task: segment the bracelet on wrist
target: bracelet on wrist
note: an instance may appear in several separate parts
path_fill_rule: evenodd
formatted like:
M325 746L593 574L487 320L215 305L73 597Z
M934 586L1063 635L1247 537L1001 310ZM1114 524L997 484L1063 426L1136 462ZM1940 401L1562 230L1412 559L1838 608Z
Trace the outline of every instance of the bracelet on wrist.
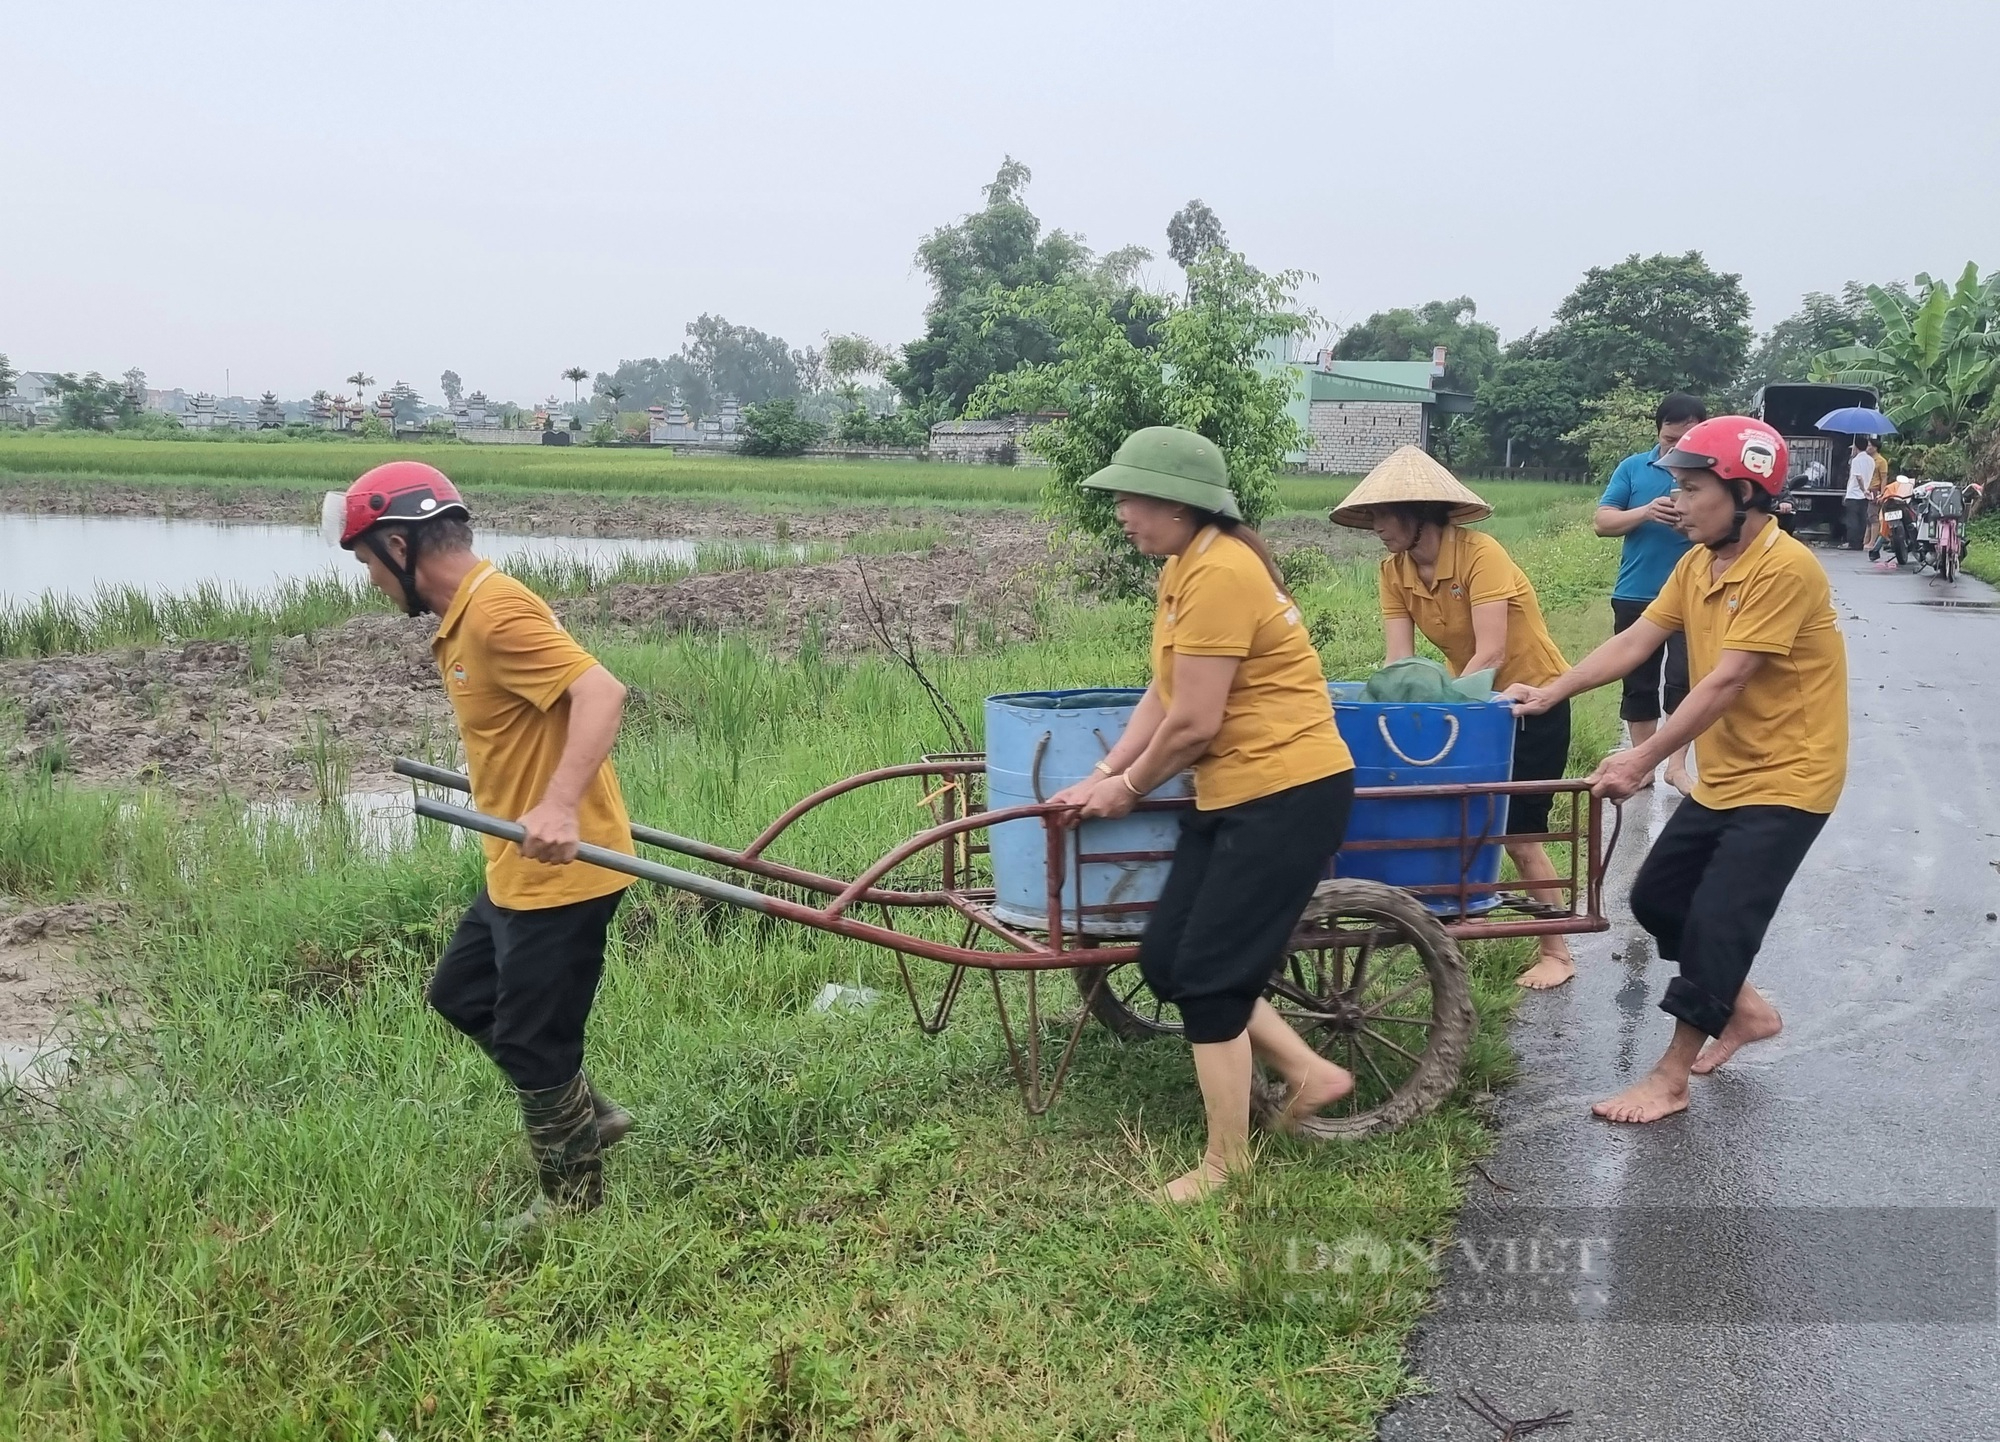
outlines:
M1107 777L1113 774L1112 768L1108 765L1108 758L1105 760L1101 760L1092 768L1093 774L1100 774Z
M1146 793L1140 790L1132 781L1128 770L1118 773L1120 779L1131 794L1136 798L1143 798Z

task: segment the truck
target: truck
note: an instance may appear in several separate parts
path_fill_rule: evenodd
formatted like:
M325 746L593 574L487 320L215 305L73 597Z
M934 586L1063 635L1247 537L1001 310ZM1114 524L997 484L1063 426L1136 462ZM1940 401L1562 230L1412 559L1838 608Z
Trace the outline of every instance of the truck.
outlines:
M1866 386L1776 381L1758 390L1751 413L1773 427L1786 439L1790 457L1783 500L1791 504L1791 529L1802 536L1821 533L1829 543L1846 540L1844 508L1848 466L1856 438L1818 429L1817 420L1835 409L1855 406L1876 408L1879 400L1876 390Z

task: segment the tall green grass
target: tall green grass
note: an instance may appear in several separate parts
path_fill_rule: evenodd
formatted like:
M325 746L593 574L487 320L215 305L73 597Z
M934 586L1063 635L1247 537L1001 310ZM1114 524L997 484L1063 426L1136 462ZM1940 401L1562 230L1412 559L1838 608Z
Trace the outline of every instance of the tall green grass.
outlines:
M136 986L145 1028L86 1038L87 1078L54 1101L0 1100L0 1437L26 1438L833 1438L1371 1438L1379 1411L1408 1384L1402 1350L1423 1294L1386 1275L1316 1313L1258 1308L1237 1284L1246 1227L1268 1209L1411 1242L1447 1232L1464 1162L1485 1144L1470 1100L1508 1075L1503 1027L1522 947L1482 948L1473 959L1483 1023L1458 1101L1398 1135L1344 1147L1269 1142L1254 1188L1227 1207L1163 1212L1144 1193L1198 1154L1201 1112L1185 1047L1087 1034L1068 1093L1045 1120L1019 1110L984 985L969 986L952 1029L925 1039L896 995L893 959L868 947L639 889L626 902L591 1034L593 1076L641 1117L638 1132L610 1156L608 1207L517 1245L480 1231L531 1193L511 1099L486 1061L424 1011L423 980L478 878L478 854L438 828L388 856L355 845L338 812L293 822L106 799L33 777L0 779L0 889L35 900L121 896L129 927L99 943ZM617 759L633 814L671 829L741 844L783 805L829 779L944 744L947 733L914 680L883 658L781 660L738 639L675 636L591 642L635 693ZM1145 678L1146 608L1057 609L1037 643L930 658L935 681L976 728L983 695L1027 687L1135 683ZM852 796L802 828L780 855L848 874L923 823L916 789L898 786ZM1373 594L1343 576L1301 596L1342 656L1380 655ZM1516 553L1544 585L1606 557L1557 535L1524 539ZM860 1015L817 1015L808 1003L825 981L860 982L890 995ZM943 970L914 964L930 997Z

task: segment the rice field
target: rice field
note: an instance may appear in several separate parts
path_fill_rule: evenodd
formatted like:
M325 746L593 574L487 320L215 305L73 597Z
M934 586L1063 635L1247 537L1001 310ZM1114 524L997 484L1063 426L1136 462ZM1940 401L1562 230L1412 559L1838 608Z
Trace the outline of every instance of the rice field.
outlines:
M366 469L387 460L417 456L441 467L462 486L721 499L761 508L777 504L923 503L965 507L1037 504L1045 474L1038 469L958 465L934 462L676 455L653 449L476 445L455 442L379 443L254 438L145 440L99 435L0 430L0 485L36 479L113 479L127 483L241 487L320 491L344 486ZM1279 495L1286 509L1322 512L1343 498L1355 478L1295 474L1280 478Z

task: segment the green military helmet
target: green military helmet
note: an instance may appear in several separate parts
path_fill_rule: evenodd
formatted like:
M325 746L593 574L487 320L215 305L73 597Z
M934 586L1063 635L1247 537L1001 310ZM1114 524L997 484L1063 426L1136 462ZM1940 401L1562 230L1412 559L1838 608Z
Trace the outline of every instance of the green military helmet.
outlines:
M1110 464L1081 482L1087 488L1123 492L1183 503L1193 508L1239 521L1242 515L1230 484L1224 455L1212 441L1190 430L1169 426L1153 426L1134 431L1119 447Z

